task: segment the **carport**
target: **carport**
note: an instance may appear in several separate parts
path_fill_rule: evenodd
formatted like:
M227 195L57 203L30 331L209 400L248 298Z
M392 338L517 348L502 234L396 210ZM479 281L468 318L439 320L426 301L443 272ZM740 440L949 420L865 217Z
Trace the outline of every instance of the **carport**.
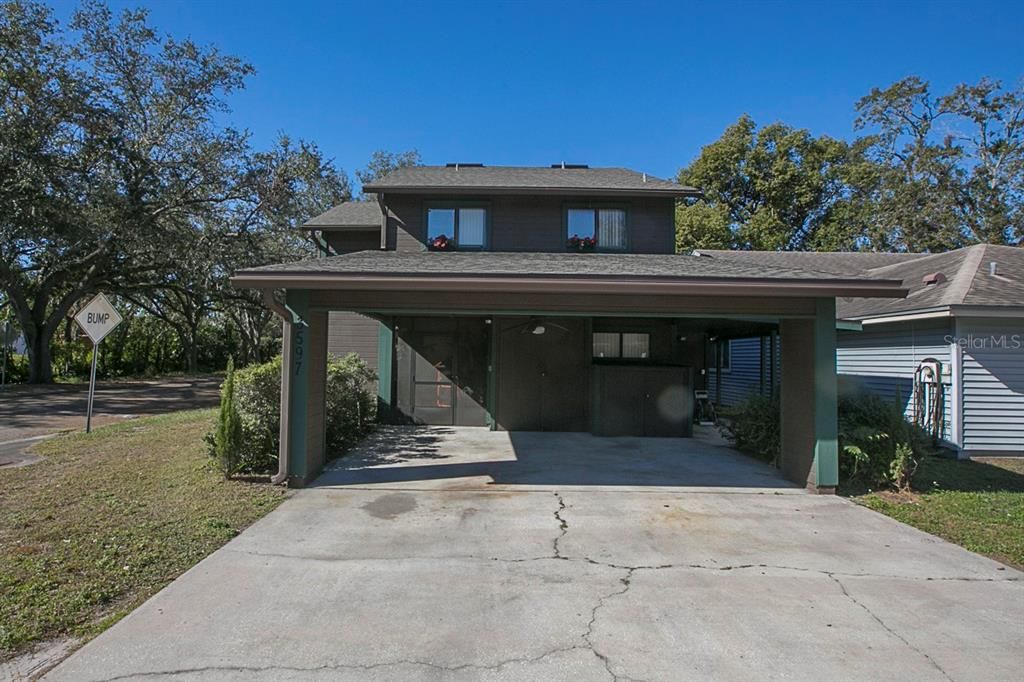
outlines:
M232 278L235 286L256 288L284 320L280 479L303 486L319 474L329 456L324 447L324 398L328 311L352 311L380 320L379 410L383 421L480 425L496 430L587 432L600 435L690 436L694 389L706 383L706 343L717 335L777 331L780 339L782 456L778 465L788 479L822 493L834 490L838 474L835 351L835 297L902 297L902 281L720 263L703 257L676 255L392 252L356 253L240 271ZM599 343L621 352L611 358L596 357ZM622 351L628 344L642 348L630 361Z

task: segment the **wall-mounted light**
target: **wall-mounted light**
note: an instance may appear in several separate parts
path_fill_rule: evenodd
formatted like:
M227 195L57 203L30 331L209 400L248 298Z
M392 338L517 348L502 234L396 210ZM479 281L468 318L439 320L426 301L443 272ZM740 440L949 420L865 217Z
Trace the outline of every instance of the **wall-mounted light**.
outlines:
M530 332L535 335L541 335L545 334L546 330L545 326L540 323L535 323Z

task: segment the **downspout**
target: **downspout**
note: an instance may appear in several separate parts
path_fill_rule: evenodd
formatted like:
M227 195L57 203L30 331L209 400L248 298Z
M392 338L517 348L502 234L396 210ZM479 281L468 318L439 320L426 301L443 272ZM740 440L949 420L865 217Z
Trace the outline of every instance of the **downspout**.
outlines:
M387 250L387 236L388 216L387 209L383 193L377 193L376 198L382 215L381 222L380 247L381 250Z
M275 299L273 289L261 289L261 294L265 305L282 319L282 349L279 438L279 460L278 473L270 478L273 485L285 483L288 478L289 452L290 448L289 427L289 411L291 387L291 373L293 328L297 318L283 304Z

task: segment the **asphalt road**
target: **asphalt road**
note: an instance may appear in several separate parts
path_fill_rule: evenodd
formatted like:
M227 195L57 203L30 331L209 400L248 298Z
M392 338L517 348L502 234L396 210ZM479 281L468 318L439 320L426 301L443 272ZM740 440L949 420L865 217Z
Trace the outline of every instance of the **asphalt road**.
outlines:
M87 404L88 383L39 386L16 385L0 388L0 466L15 464L25 459L24 450L39 437L70 430L84 430ZM192 377L178 377L149 381L104 382L98 383L94 403L93 426L99 426L135 417L217 405L221 378L217 376Z

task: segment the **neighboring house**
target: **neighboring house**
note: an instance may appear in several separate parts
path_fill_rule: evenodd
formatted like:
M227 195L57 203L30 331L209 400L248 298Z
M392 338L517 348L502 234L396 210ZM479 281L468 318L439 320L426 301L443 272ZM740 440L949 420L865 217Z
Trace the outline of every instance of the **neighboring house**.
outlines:
M991 454L1024 455L1024 250L1018 247L977 245L939 254L911 254L700 251L708 258L722 262L771 264L848 275L861 274L902 279L910 294L904 299L839 299L837 306L840 328L837 344L837 370L852 390L862 387L900 401L910 419L933 415L940 438L963 457ZM721 403L736 404L752 391L761 390L759 352L763 341L757 337L729 341L731 362L721 373ZM923 364L939 362L937 382L918 373ZM921 383L942 386L933 392L937 402L932 408L930 389ZM711 392L715 396L715 370L712 366Z
M783 472L792 479L824 491L836 486L835 308L837 296L905 296L900 278L843 275L674 254L676 202L699 194L698 190L627 169L558 165L550 167L485 167L479 164L404 167L364 187L376 200L343 204L306 223L331 255L312 260L240 271L232 279L236 286L257 288L285 321L281 474L297 485L313 478L329 456L323 448L324 366L328 352L356 351L377 368L380 417L386 421L537 431L588 431L598 435L687 436L691 434L694 391L707 388L709 339L776 334L780 340L777 367L782 390Z

